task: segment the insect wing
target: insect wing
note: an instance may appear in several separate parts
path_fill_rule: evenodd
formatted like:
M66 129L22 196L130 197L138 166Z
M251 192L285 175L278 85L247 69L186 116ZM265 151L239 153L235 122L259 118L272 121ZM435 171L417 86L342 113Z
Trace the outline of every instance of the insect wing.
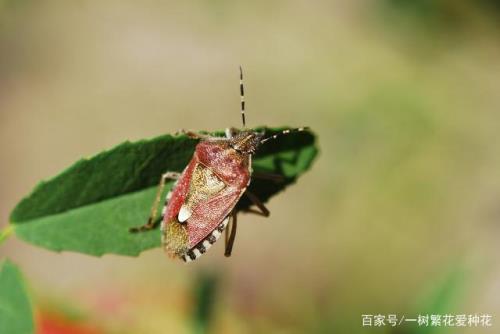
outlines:
M171 221L176 221L180 209L184 202L189 190L191 182L191 176L198 162L196 158L193 158L185 169L176 183L174 188L171 191L168 196L164 215L163 219L162 224L166 224Z
M244 190L234 187L227 187L216 195L209 199L198 204L195 208L191 216L188 220L188 228L189 246L193 247L201 241L225 219L235 206L242 194Z
M240 188L228 185L221 180L217 178L210 168L202 165L195 155L182 174L177 183L170 196L162 223L164 227L168 224L179 224L179 216L182 216L182 212L188 211L189 216L184 223L186 223L188 236L188 247L191 248L201 241L222 222L234 207L241 196L244 190Z

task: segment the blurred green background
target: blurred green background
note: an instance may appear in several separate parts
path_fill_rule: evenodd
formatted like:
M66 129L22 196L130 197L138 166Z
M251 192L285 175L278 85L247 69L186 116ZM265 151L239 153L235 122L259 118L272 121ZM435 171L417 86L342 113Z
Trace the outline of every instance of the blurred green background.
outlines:
M70 323L66 333L465 333L497 332L500 313L500 266L498 262L500 224L500 7L496 1L397 0L236 2L219 0L194 2L140 1L4 1L0 1L0 226L6 226L10 210L40 180L52 176L81 157L88 156L128 139L135 140L173 132L181 128L213 130L239 125L238 64L244 66L248 125L309 126L318 134L321 153L312 169L294 186L270 201L271 218L242 215L232 259L224 259L222 242L192 266L168 260L160 249L145 252L138 258L111 256L97 258L71 253L57 254L10 239L0 248L0 256L11 258L20 265L33 293L40 333L48 323ZM418 314L459 314L484 313L493 315L493 328L460 328L430 331L410 325L362 328L361 314L394 314L414 317Z

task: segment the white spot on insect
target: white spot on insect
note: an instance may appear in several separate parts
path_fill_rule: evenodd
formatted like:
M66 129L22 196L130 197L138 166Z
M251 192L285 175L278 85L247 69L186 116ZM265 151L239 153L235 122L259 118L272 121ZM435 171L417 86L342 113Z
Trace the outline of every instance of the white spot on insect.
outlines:
M204 246L207 251L211 246L210 242L208 240L204 240L206 241L203 241L202 245Z
M166 196L166 201L170 201L170 200L172 196L172 191L169 191Z
M178 221L181 223L185 222L191 215L192 213L188 207L184 205L183 205L180 209L178 216Z
M229 220L229 216L228 216L220 223L218 227L211 232L201 243L204 247L205 249L204 253L200 253L202 252L197 248L197 246L194 247L189 251L193 252L190 254L194 255L194 259L192 258L188 255L187 254L182 256L182 259L186 262L191 262L197 259L203 255L212 245L208 239L209 238L213 236L216 240L214 242L218 240L221 235L221 234L218 229L218 228L222 227L222 229L226 228L228 224Z
M231 130L230 128L226 128L225 130L225 134L226 138L231 139L232 137Z

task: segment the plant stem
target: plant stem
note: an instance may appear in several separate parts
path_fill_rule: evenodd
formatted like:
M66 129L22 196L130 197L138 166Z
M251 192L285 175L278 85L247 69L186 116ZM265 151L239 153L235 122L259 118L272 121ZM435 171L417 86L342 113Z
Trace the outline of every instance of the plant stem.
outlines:
M13 230L14 230L12 225L9 224L9 225L0 232L0 245L12 234Z

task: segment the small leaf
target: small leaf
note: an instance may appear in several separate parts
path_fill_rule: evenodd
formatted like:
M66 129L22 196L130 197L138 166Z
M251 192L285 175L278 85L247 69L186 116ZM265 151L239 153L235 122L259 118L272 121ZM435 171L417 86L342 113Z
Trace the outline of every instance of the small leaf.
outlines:
M32 310L30 301L20 272L14 264L6 260L0 263L0 333L8 333L25 334L34 332L34 327Z
M440 316L457 314L457 309L463 302L468 288L467 279L467 272L461 263L456 263L446 269L441 279L434 279L429 287L429 291L423 291L417 306L415 307L420 315L442 315ZM409 333L418 334L434 334L455 333L454 327L444 326L421 326L412 329ZM431 323L431 319L429 319L429 324Z
M167 171L182 171L191 158L197 141L184 136L175 136L165 135L149 140L144 140L133 143L126 142L108 151L103 152L89 159L80 160L68 169L52 179L41 183L13 209L10 218L16 235L27 242L56 251L74 251L98 256L108 253L135 256L142 251L160 246L159 230L135 234L128 233L128 229L145 223L155 196L157 186L161 175ZM307 132L302 132L284 136L279 140L267 142L253 159L253 167L255 171L263 171L283 175L286 181L279 183L269 181L257 180L251 184L250 189L264 201L294 182L298 176L309 168L317 153L314 134ZM243 199L239 204L240 208L248 207L250 203ZM270 135L282 129L266 129L266 134ZM169 183L165 188L167 192L173 184Z
M218 278L216 275L206 272L202 272L194 282L193 286L194 296L194 305L192 323L193 321L193 333L198 334L211 333L210 328L213 321L213 317L218 288Z

